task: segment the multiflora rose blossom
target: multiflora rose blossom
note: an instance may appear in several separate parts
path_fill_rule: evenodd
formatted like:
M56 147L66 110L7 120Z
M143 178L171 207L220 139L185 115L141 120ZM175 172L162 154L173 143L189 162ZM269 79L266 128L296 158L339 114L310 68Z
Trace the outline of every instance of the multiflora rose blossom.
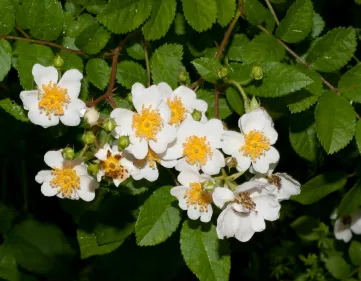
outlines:
M336 239L338 240L342 240L347 243L348 242L352 239L352 233L357 234L361 234L361 209L355 211L349 215L338 218L337 217L337 212L335 212L331 215L331 219L336 219L334 226L334 234Z
M205 114L208 108L208 104L204 101L199 99L198 100L195 92L189 88L185 86L180 86L173 91L169 85L165 83L159 83L158 86L162 95L163 103L167 104L171 111L171 116L169 124L173 126L178 127L183 121L187 119L192 118L192 114L196 109L201 115L200 122L203 123L207 121Z
M179 159L175 167L179 171L191 170L196 171L202 170L205 174L214 175L219 173L221 168L225 166L225 160L223 154L218 150L221 146L221 136L224 132L222 122L217 119L213 119L209 120L205 123L198 122L192 119L187 119L180 125L175 142L170 145L164 154L163 159L166 160L172 160Z
M262 232L266 227L265 220L274 221L279 218L280 205L275 194L268 191L268 184L252 182L247 182L237 187L234 192L226 187L216 187L212 195L213 201L219 208L223 208L226 203L229 203L223 211L222 211L217 220L217 233L219 238L222 239L225 237L234 237L242 242L246 242L251 239L255 232Z
M50 151L45 154L44 159L45 163L53 170L45 170L41 171L36 175L35 179L38 183L42 184L41 191L45 196L56 196L60 198L78 199L80 198L86 201L92 201L95 196L95 190L99 187L99 183L88 174L87 167L83 162L76 160L65 160L62 155L62 150Z
M278 152L272 145L276 142L278 135L273 127L273 123L271 118L263 108L258 108L243 115L239 120L239 127L242 133L238 133L233 131L226 131L222 136L222 148L223 152L237 159L237 169L240 171L246 171L252 164L253 170L259 173L265 173L268 171L270 164L278 162L280 157Z
M135 83L132 88L132 99L136 112L133 112L127 109L118 108L112 111L111 116L117 124L114 133L117 138L124 136L129 136L130 144L125 150L133 155L138 159L144 159L148 153L148 146L156 153L163 153L167 148L168 144L172 142L176 137L176 128L170 125L171 112L167 104L162 103L162 97L158 87L154 85L146 89L141 83Z
M32 123L39 125L45 128L57 125L61 121L64 125L71 126L76 126L80 124L80 117L82 117L85 107L85 103L78 98L80 91L82 75L78 70L74 69L66 71L58 83L58 70L54 67L45 67L39 64L35 64L32 69L32 73L37 86L37 90L23 91L20 93L20 97L26 110L29 110L28 117Z
M179 202L179 207L183 210L187 210L187 214L190 219L195 220L199 219L203 222L209 222L213 214L213 210L211 205L212 199L212 195L208 191L203 189L202 183L209 181L213 182L210 176L193 171L182 171L178 176L178 181L183 185L174 187L170 191L172 195L178 198Z

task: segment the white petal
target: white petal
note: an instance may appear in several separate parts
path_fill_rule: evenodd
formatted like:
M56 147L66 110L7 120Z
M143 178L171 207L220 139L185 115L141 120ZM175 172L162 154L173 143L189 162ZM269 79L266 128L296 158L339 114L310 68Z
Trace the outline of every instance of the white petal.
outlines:
M198 99L193 102L192 107L193 108L203 113L205 113L206 112L208 108L208 104L204 100Z
M180 183L184 186L190 186L190 183L195 183L200 182L200 177L199 173L195 171L185 170L180 173L177 178Z
M234 203L231 204L234 210L239 213L243 213L245 214L250 212L250 210L245 208L244 208L242 204Z
M185 171L187 170L196 172L199 171L200 167L196 165L191 165L183 158L179 160L178 161L176 165L175 164L175 169L180 172Z
M162 101L158 107L159 112L164 123L164 124L168 124L171 118L171 112L169 107L167 103L163 101Z
M139 169L137 173L132 174L133 179L138 180L143 179L143 178L151 182L153 182L158 179L159 175L159 172L157 168L154 169L149 166L149 164L145 165L142 169Z
M251 131L254 130L263 131L266 125L270 125L272 121L269 116L265 111L264 109L259 108L243 115L239 120L239 126L242 132L246 134Z
M80 176L80 189L76 191L80 198L87 202L92 201L95 197L95 190L99 187L99 183L89 176Z
M59 192L57 192L57 188L55 188L51 187L49 182L44 182L41 187L41 192L42 192L44 196L50 197L55 195Z
M221 136L225 133L222 122L218 119L211 119L209 120L203 124L199 122L197 123L200 125L201 129L205 128L207 139L209 141L212 148L220 148L222 147Z
M41 170L43 171L39 171L38 173L35 177L36 182L40 184L47 181L51 181L50 180L52 176L51 171L49 170Z
M237 162L237 167L236 167L238 171L243 172L247 170L250 166L252 162L250 157L245 156L241 153L235 153L234 156Z
M210 175L214 175L219 173L221 168L226 166L224 165L226 165L224 157L222 153L217 149L213 149L212 152L213 153L212 158L207 161L205 165L202 166L202 171Z
M71 69L71 70L66 71L63 75L58 84L59 87L68 89L67 90L67 94L73 99L78 98L80 92L81 86L81 81L83 77L82 73L79 71L75 69Z
M220 208L223 208L224 204L227 202L233 201L234 197L234 193L229 189L228 188L216 187L213 192L212 195L213 201L216 206Z
M105 175L105 171L103 170L99 170L97 174L97 180L99 183L104 175Z
M64 125L69 126L77 126L79 125L81 120L80 117L81 116L80 111L76 110L66 110L64 113L64 115L60 116L60 120Z
M295 195L300 194L301 190L300 189L300 183L294 179L290 176L284 173L276 173L275 176L279 176L281 180L281 186L280 188L277 196L279 200L286 200L290 198L291 196Z
M33 124L39 125L45 128L46 128L57 125L59 122L59 117L57 116L52 115L50 119L48 117L45 113L40 113L39 109L37 108L33 109L35 110L29 110L28 115L28 117Z
M157 85L159 89L159 90L161 93L162 98L165 102L166 101L168 97L169 98L171 97L172 93L173 92L171 87L166 83L164 82L162 82Z
M237 214L233 209L232 206L228 205L226 209L222 211L218 217L217 222L217 229L216 227L218 237L219 239L223 239L224 237L228 238L230 237L234 237L237 230L239 226L240 222L239 216Z
M44 161L49 167L54 168L61 168L63 164L64 159L62 155L62 151L60 150L56 151L48 151L44 156Z
M32 75L34 76L34 80L40 90L41 89L43 84L47 85L51 82L53 83L57 83L58 79L58 72L56 68L52 66L48 67L45 67L39 64L35 64L32 69Z
M82 163L83 164L80 164L73 167L75 168L73 168L76 172L78 176L83 176L88 175L87 168L87 166L86 165Z
M152 87L140 89L142 88L137 83L133 85L132 90L132 98L133 104L138 113L141 113L143 107L147 108L151 107L153 110L157 109L161 101L161 94L157 86L155 85L150 86Z
M353 213L352 212L351 219L352 217L351 230L356 234L361 234L361 210L358 210Z
M252 229L256 232L261 232L261 231L265 230L266 226L265 221L262 216L255 213L256 212L251 212L250 215L250 220Z
M99 149L95 154L95 158L96 156L99 160L103 160L103 161L107 159L107 155L108 149L101 149L103 148Z
M196 93L192 90L189 88L185 86L179 86L178 88L174 90L173 95L174 98L175 96L179 97L186 108L191 108L194 103L196 100Z
M147 141L143 139L138 137L133 137L131 134L130 139L131 144L125 150L132 154L133 154L134 157L138 159L144 159L146 156L148 152L148 146Z
M222 134L221 138L222 142L222 149L225 154L231 155L233 156L244 144L244 136L241 134L234 131L226 131Z
M256 209L259 214L260 215L266 220L270 221L274 221L278 219L279 217L280 205L278 201L274 195L262 195L258 196L252 197L253 200L256 204Z
M117 108L112 111L110 117L114 119L116 123L120 128L119 136L125 135L129 135L132 131L132 126L133 112L127 109Z
M263 131L264 134L268 139L269 137L270 143L272 145L276 142L278 138L278 134L274 128L270 125L266 125Z
M265 154L259 157L256 161L252 161L252 165L255 171L263 174L267 173L268 169L269 171L270 163L277 163L279 160L280 156L278 152L274 147L270 147L270 149L269 150L265 152Z
M162 159L167 160L175 160L181 157L182 157L183 151L183 141L181 138L177 137L173 142L169 144L168 148L166 150L162 155Z
M205 223L209 222L211 219L213 212L212 206L209 203L207 211L203 211L201 214L200 220Z
M241 242L246 242L250 240L254 234L255 231L252 229L251 222L249 215L245 215L239 214L239 218L240 222L239 221L239 226L235 234L236 239L240 241Z
M178 161L176 160L161 160L160 163L163 167L170 168L174 168Z
M196 220L200 217L201 213L198 208L193 208L195 207L191 206L188 209L187 214L189 218L193 220Z
M20 94L20 99L21 99L23 103L24 109L29 110L36 110L38 107L38 91L34 90L32 91L22 91Z
M164 126L162 130L157 133L156 138L157 136L157 141L149 140L149 144L153 151L157 153L163 153L167 148L168 144L172 142L176 137L176 128L173 127L168 124L164 124Z
M179 199L184 197L185 193L186 192L188 188L184 186L177 186L173 187L170 191L171 195L178 198Z
M347 243L348 242L350 241L352 237L352 233L349 227L348 227L343 224L341 219L337 219L334 226L334 234L336 239L338 240L342 240Z

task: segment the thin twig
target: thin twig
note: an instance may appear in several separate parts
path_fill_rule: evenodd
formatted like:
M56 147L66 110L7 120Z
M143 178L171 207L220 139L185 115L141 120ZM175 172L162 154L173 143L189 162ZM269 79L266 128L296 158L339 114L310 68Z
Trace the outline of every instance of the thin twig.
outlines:
M18 26L16 26L16 29L25 37L29 39L30 37L27 33Z
M149 59L148 54L147 43L145 39L143 37L142 39L142 43L144 51L145 57L146 68L147 74L147 84L149 88L151 84L150 68L149 65Z
M277 16L269 0L265 0L266 3L273 16L276 23L278 26L280 23L280 21L279 21Z
M20 37L9 35L2 35L4 36L0 36L1 39L3 39L18 40L25 41L42 45L45 45L53 47L67 51L72 53L81 54L85 54L83 51L79 50L70 49L58 44L51 42L42 40L38 40L27 38Z

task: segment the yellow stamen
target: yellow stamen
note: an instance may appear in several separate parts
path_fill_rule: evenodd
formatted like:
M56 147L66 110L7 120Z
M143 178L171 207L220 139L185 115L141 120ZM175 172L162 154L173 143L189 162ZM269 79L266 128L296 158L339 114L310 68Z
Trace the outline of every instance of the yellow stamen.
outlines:
M124 180L128 178L129 177L127 169L120 164L120 160L122 156L118 154L114 155L110 152L108 150L107 155L107 159L103 161L100 161L100 168L105 171L105 176L113 179Z
M67 93L67 89L61 88L56 84L51 82L47 85L43 84L42 87L42 93L39 89L38 99L39 98L38 106L41 114L44 110L49 119L52 118L51 114L60 116L64 114L64 108L68 108L67 107L71 100Z
M163 121L160 114L159 110L152 110L152 106L149 106L149 108L145 108L143 104L142 110L140 114L136 113L133 115L132 124L132 125L135 130L136 136L139 137L144 138L148 141L150 140L157 141L157 139L156 135L160 130L163 126Z
M243 151L243 155L246 156L251 157L254 162L267 151L270 149L270 140L261 132L256 130L252 130L247 134L244 135L245 140L245 144L239 150Z
M183 145L183 156L185 156L185 160L190 164L193 165L197 165L201 166L206 164L208 160L212 158L213 154L211 150L213 150L212 149L209 142L206 137L189 136L191 137L187 137L185 142Z
M180 98L178 97L174 97L173 100L172 100L168 98L167 103L171 111L171 118L169 124L179 126L181 122L185 121L187 110L184 106Z
M75 170L71 167L64 167L60 168L53 168L52 172L50 173L54 176L50 182L51 187L56 188L58 192L61 192L64 197L71 197L74 192L75 194L76 189L80 190L80 179Z
M201 184L202 183L190 183L191 188L187 190L185 194L186 202L188 207L193 206L196 210L197 208L201 211L208 211L208 205L211 203L212 199L211 194L207 192L203 191Z

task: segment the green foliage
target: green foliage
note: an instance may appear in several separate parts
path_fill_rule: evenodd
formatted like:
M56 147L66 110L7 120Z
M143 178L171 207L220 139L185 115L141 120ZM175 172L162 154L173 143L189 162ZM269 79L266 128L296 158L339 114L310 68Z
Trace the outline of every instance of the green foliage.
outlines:
M91 54L96 54L102 50L105 46L110 38L110 34L101 26L97 24L92 24L83 29L77 36L75 40L75 45L86 53Z
M4 246L0 246L0 278L1 278L5 280L19 280L19 271L18 271L16 262L15 258L10 250Z
M215 22L217 18L217 5L216 0L181 0L185 17L188 22L192 28L199 32L205 31L210 28Z
M202 89L197 92L197 98L202 99L208 103L208 109L206 114L208 118L213 118L216 116L215 95L215 91L205 90ZM232 114L232 110L230 108L226 98L223 96L219 96L219 118L223 119L228 117L228 116Z
M351 269L349 265L347 263L341 256L337 255L336 255L328 258L325 264L325 265L328 270L332 275L334 277L338 279L342 279L346 278L351 271Z
M325 26L325 23L323 19L320 14L316 13L314 13L313 20L313 24L311 33L311 37L314 38L318 37L322 32Z
M0 3L1 8L0 13L1 22L0 27L0 35L5 35L10 33L14 27L15 25L15 11L12 0L1 0Z
M358 209L361 205L361 183L359 180L347 193L343 198L338 208L337 213L338 217L342 217L350 214Z
M360 89L361 85L360 81L361 77L361 65L359 64L354 67L342 75L341 79L339 80L338 87L342 95L351 100L355 102L361 102L361 93Z
M4 40L0 40L0 81L3 81L5 77L8 73L11 67L12 52L12 48L8 41Z
M355 133L356 125L356 115L354 109L344 97L340 96L333 92L327 90L321 97L316 108L315 115L317 130L317 134L320 141L327 153L331 154L338 151L346 146L352 139Z
M219 78L219 77L217 73L222 67L222 65L214 58L198 58L200 59L196 59L191 63L194 65L201 77L208 81L212 83L216 83Z
M240 94L234 88L230 87L229 86L226 90L226 98L230 106L235 112L241 116L244 114L244 102L240 96Z
M133 43L126 49L129 56L136 60L144 60L145 58L144 50L141 43Z
M361 265L361 243L357 241L352 241L350 244L348 252L349 254L350 259L353 265L357 266Z
M244 65L239 63L231 63L228 65L228 69L229 73L228 76L229 80L233 80L241 85L246 85L252 81L251 73L253 66L252 64L248 65Z
M320 237L317 233L313 232L311 232L319 226L319 221L316 219L312 217L308 216L301 216L296 219L296 220L292 222L291 226L296 232L299 237L305 240L310 241L314 241L319 240Z
M231 42L227 53L227 57L229 60L238 61L243 61L243 59L244 53L250 41L246 35L242 33L243 34L235 34Z
M64 50L62 50L58 55L64 60L64 64L62 68L64 71L72 69L77 69L81 72L83 72L84 64L83 66L83 61L81 57L73 53L70 53Z
M128 89L132 89L131 88L134 83L139 82L143 84L144 85L146 85L147 81L147 74L144 68L139 64L135 62L131 61L124 61L120 63L119 62L117 69L116 78L119 84L120 84Z
M215 228L212 224L200 225L188 220L183 223L180 240L180 244L183 257L187 265L191 270L201 281L205 280L214 281L228 280L230 269L229 244L224 240L219 240L216 234Z
M226 26L232 19L234 15L236 8L236 1L234 0L216 0L217 4L218 22L221 26Z
M108 78L111 72L111 70L109 66L106 61L105 61L101 59L96 58L89 60L86 66L86 71L89 82L100 89L103 90L105 89L108 83Z
M361 153L361 123L359 120L356 125L356 129L355 136L357 146L360 153Z
M249 22L255 25L257 24L261 24L264 20L266 20L268 12L262 4L257 0L244 0L243 3L244 14Z
M6 112L11 115L16 119L23 122L29 122L29 120L25 114L23 108L18 105L13 101L12 101L8 98L6 99L0 100L0 108L1 108Z

